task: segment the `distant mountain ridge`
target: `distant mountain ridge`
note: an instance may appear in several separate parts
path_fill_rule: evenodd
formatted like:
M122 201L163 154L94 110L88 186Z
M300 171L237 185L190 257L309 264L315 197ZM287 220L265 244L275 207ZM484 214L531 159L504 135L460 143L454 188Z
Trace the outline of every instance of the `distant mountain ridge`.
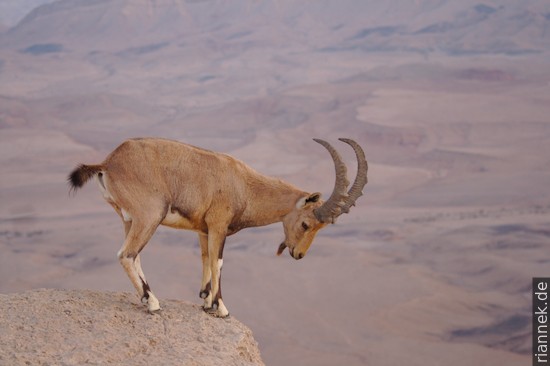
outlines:
M56 0L4 0L0 2L0 24L7 28L15 26L18 22L22 20L27 14L35 8L41 5L55 1Z
M0 38L0 47L24 50L34 45L51 44L63 44L63 49L119 51L123 49L167 42L182 42L199 37L211 37L214 43L244 43L252 40L262 43L292 44L311 50L333 51L338 50L356 50L368 52L442 52L454 55L479 53L516 54L548 51L550 47L550 3L537 1L478 1L424 0L413 3L403 0L382 3L370 0L316 1L265 0L261 1L239 0L228 2L212 0L60 0L36 8Z

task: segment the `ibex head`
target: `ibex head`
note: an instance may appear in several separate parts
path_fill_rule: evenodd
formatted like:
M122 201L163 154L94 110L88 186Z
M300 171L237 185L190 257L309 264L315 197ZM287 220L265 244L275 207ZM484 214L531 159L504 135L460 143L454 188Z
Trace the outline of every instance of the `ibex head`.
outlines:
M339 154L328 142L318 139L313 140L324 146L330 153L335 165L336 178L333 192L326 202L321 201L321 193L314 193L300 199L297 203L295 209L285 216L283 220L285 239L279 246L277 253L279 256L287 246L292 257L296 259L304 258L318 230L330 224L335 223L337 217L344 213L348 213L350 208L362 194L362 189L366 185L368 165L362 148L353 140L341 138L340 140L348 144L354 149L358 162L356 178L348 192L349 182L347 178L347 169Z

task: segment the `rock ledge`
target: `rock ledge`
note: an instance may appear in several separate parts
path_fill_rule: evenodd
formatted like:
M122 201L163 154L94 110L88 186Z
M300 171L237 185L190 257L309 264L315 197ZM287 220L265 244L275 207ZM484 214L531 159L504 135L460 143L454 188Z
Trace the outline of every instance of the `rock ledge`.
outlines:
M79 290L64 290L42 289L23 293L9 294L0 294L0 364L60 364L71 365L96 364L149 365L153 364L174 365L263 365L258 347L250 329L234 318L218 319L205 314L200 306L176 300L161 300L163 310L157 315L148 314L144 305L138 304L136 294Z

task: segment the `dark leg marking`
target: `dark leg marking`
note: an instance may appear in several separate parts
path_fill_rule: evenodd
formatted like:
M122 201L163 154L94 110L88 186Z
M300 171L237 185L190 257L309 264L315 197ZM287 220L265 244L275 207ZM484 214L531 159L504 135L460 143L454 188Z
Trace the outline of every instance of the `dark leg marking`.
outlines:
M211 282L208 282L205 288L205 289L200 291L200 298L205 299L209 295L211 288Z
M151 292L149 285L140 277L140 278L142 282L143 295L141 299L143 302L143 299L148 300L149 298L149 292Z

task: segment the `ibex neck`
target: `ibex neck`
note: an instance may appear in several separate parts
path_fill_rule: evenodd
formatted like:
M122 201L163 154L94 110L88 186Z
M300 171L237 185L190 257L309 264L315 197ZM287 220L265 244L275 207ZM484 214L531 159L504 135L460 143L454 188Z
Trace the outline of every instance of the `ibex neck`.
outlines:
M249 227L269 225L273 223L282 221L284 217L294 209L297 201L308 194L290 184L275 178L260 176L253 179L250 183L250 198L247 208L243 217Z

